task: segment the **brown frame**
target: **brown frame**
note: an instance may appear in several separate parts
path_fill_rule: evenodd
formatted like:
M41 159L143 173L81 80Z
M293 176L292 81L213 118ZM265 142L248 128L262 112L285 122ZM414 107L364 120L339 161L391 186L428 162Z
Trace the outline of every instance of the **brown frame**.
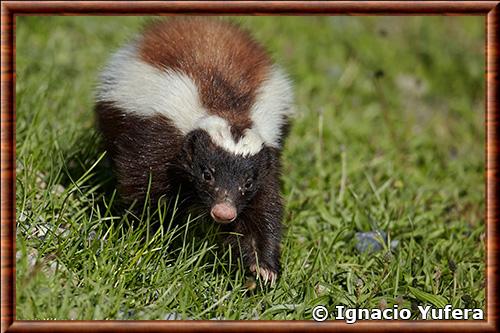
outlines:
M415 2L395 1L184 1L163 2L159 1L119 1L115 2L97 1L60 2L56 1L6 1L1 4L1 207L1 332L97 332L118 331L122 332L165 331L276 331L344 331L381 330L389 332L408 331L487 331L494 332L499 330L499 309L497 280L499 239L498 234L498 222L499 208L497 203L499 150L498 145L498 124L500 117L497 104L499 93L498 81L499 49L499 1L419 1ZM480 15L486 17L486 154L486 188L487 255L486 320L478 322L467 321L463 322L453 321L435 322L413 321L387 321L383 323L371 321L348 325L340 322L284 321L120 321L25 321L15 320L15 148L15 114L14 110L15 64L15 15L48 15L94 15L203 14L208 15L223 14L278 15L282 14L331 15L339 14L350 15Z

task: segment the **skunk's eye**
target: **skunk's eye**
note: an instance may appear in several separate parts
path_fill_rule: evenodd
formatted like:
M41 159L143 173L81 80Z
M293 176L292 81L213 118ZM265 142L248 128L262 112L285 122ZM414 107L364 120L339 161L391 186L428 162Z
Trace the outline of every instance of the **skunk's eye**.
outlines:
M202 173L203 180L208 181L206 182L212 181L213 177L212 174L209 169L204 169Z
M253 179L249 178L249 180L248 178L244 185L244 189L246 190L250 190L253 186Z

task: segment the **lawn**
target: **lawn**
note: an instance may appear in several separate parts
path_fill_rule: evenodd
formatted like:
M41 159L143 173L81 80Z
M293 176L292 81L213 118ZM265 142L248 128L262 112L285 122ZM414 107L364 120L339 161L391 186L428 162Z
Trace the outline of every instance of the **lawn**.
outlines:
M282 273L274 289L251 277L217 242L217 227L205 217L191 216L176 224L163 207L145 207L140 217L121 207L93 119L93 91L98 73L111 53L139 30L146 19L138 17L16 17L16 318L21 319L309 319L315 305L372 308L394 307L413 309L420 304L485 309L484 72L484 18L476 17L234 17L268 48L275 60L287 70L295 83L297 112L283 155L282 189L286 204L282 250ZM358 251L360 232L383 231L389 238L380 251ZM152 221L163 221L163 227L156 233L149 232Z

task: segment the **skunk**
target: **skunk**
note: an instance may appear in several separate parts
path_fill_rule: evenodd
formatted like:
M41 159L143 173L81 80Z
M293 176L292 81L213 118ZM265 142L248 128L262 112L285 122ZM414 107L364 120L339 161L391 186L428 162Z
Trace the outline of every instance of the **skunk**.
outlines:
M281 221L283 217L283 206L280 190L280 157L293 108L293 94L291 82L281 68L274 64L264 48L252 38L248 32L228 21L204 18L171 18L150 23L140 35L113 54L101 73L96 93L95 107L98 125L107 151L111 159L120 195L125 203L138 202L144 204L147 198L156 203L162 197L174 197L179 194L188 205L202 207L228 232L225 241L233 247L251 271L272 284L276 281L280 268Z

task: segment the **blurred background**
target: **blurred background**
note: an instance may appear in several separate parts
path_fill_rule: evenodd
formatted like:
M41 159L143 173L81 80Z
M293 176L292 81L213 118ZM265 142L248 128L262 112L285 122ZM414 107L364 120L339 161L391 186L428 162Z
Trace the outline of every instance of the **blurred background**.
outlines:
M287 207L283 245L282 277L276 289L254 289L252 280L241 269L207 256L200 267L190 260L167 259L161 238L145 245L125 233L115 235L103 222L122 219L109 208L113 195L101 190L109 184L102 157L102 150L94 127L93 94L97 76L110 54L140 31L142 25L152 18L136 17L17 17L16 22L16 107L17 319L215 319L309 319L313 305L374 307L452 304L456 307L484 307L485 268L484 173L485 24L483 17L414 16L410 17L232 17L265 45L277 63L283 66L295 84L297 113L284 152L283 192ZM367 232L380 232L387 237L385 246L377 251L366 251L360 241ZM208 253L202 240L192 242L192 256ZM130 252L122 250L134 239Z

